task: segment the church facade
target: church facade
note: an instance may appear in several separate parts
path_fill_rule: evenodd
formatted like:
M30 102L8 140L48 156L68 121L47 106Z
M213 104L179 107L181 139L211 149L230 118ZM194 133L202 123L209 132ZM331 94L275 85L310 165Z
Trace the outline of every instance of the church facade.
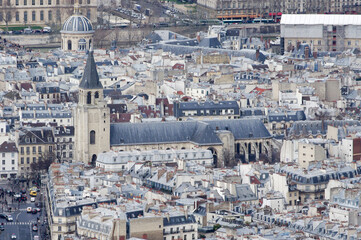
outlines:
M79 86L79 100L77 106L73 109L73 113L75 126L75 160L95 165L96 160L99 153L110 151L123 151L138 150L140 151L151 150L184 149L193 149L197 148L210 150L213 154L214 166L221 167L227 165L225 162L227 158L236 158L247 162L251 160L258 160L261 154L269 156L272 154L272 138L262 121L255 119L238 119L228 120L194 121L153 122L135 123L120 123L110 124L110 111L103 96L103 87L100 82L92 52L89 52L87 61L83 76Z
M81 161L94 164L98 154L110 150L110 112L103 97L103 87L99 80L93 55L93 52L89 52L87 61L83 76L79 86L79 100L77 106L73 109L73 113L75 126L75 153L76 161Z

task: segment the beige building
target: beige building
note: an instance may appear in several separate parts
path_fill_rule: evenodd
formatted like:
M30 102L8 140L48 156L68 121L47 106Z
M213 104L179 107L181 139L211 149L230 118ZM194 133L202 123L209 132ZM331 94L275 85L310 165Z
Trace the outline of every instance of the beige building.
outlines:
M325 149L322 146L310 143L304 143L300 142L298 145L298 150L299 154L298 161L300 167L305 168L307 169L311 163L314 163L326 159Z
M75 149L75 160L87 163L91 162L94 164L99 153L110 150L110 112L103 98L103 87L99 80L93 55L93 52L89 52L87 62L82 79L79 86L79 101L77 107L73 108L73 113L75 125L75 136L76 142Z
M54 157L53 150L55 149L54 134L52 128L45 127L43 128L33 128L17 130L17 143L19 151L19 161L18 163L19 175L24 176L29 176L32 170L31 165L32 163L36 163L46 158L51 161L55 159Z
M286 51L288 49L297 48L299 43L308 43L312 52L327 51L343 51L348 49L359 48L361 43L361 30L360 26L361 19L361 15L352 15L330 14L325 15L315 14L283 14L281 21L281 43Z
M73 14L75 0L8 0L0 1L0 25L38 25L42 26L46 25L55 26L60 26L67 18ZM97 0L78 0L80 7L80 13L85 16L93 22L96 22L97 18Z

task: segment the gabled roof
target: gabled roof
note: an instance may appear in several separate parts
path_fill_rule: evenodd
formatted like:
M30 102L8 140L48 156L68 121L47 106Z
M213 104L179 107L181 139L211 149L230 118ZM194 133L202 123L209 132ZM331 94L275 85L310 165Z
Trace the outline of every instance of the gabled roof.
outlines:
M100 81L99 80L98 71L97 73L96 65L94 60L93 53L91 50L88 55L87 62L84 71L82 79L79 85L79 88L86 89L102 89L103 87Z

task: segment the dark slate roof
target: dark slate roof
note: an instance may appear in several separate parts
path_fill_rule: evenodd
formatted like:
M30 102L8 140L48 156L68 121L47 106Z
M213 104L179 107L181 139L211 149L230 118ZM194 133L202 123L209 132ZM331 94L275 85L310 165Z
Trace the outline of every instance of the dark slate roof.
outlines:
M110 134L111 132L110 141L111 145L123 145L146 144L178 142L193 142L202 145L222 144L221 140L218 137L215 132L208 128L204 123L192 121L187 122L158 122L136 123L121 123L111 124L110 129L111 127Z
M54 143L54 137L52 129L47 127L43 127L45 128L35 128L25 129L21 130L19 138L19 145L40 144L50 144Z
M227 37L237 36L238 38L240 35L240 29L227 29L226 34Z
M216 109L235 108L239 108L239 107L236 101L222 101L216 102L210 101L200 102L195 101L191 102L180 102L179 105L179 109L182 110L189 110L208 109Z
M220 120L206 121L206 123L210 125L210 127L214 130L227 130L232 132L236 140L243 139L251 139L256 138L254 139L265 138L270 138L271 136L270 134L260 119L235 119L233 120Z
M296 111L285 113L270 113L268 114L268 118L269 122L277 122L286 121L284 122L293 121L302 121L307 119L303 110L299 110L301 111Z
M361 124L359 121L353 120L327 120L323 122L323 128L322 125L322 121L318 120L319 121L299 121L294 123L290 129L287 136L311 135L326 134L327 132L327 126L330 125L337 127L342 127L347 125L352 126L352 125L356 126L360 126Z
M223 144L215 132L218 130L227 130L232 132L236 140L241 139L252 139L267 138L272 137L262 122L263 121L253 119L251 120L235 119L237 120L220 120L208 121L166 122L127 123L119 123L111 124L110 134L111 132L110 141L111 145L124 145L147 144L178 142L192 142L199 145L206 145Z
M8 142L7 141L3 142L0 146L0 151L1 153L8 152L18 152L16 145L14 142Z
M85 89L102 89L103 87L100 81L99 80L98 71L97 73L96 65L94 60L93 53L91 50L88 55L87 62L85 67L83 76L81 81L79 85L80 88Z
M74 136L74 126L59 126L54 129L56 129L55 134L56 137L65 136Z
M257 200L257 197L253 192L248 184L238 184L240 185L236 185L236 195L238 199L238 200L243 201Z
M162 41L162 39L157 33L153 32L151 33L145 37L148 41L148 43L156 43Z
M180 225L187 224L196 223L196 221L194 215L188 215L188 217L184 216L175 216L169 217L169 221L167 217L163 218L163 226Z
M215 48L222 48L222 46L218 39L215 37L209 38L207 37L203 39L199 44L200 47Z

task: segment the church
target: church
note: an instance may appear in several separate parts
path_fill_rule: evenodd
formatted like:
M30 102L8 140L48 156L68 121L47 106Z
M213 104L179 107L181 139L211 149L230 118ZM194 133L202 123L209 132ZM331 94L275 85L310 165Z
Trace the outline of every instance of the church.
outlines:
M223 157L226 152L244 161L255 160L259 159L260 154L270 155L272 151L272 141L271 136L262 121L254 119L250 120L235 119L231 120L193 121L157 122L133 123L118 123L110 124L110 110L108 107L103 95L103 87L99 79L92 50L88 55L86 66L79 87L79 101L73 112L75 127L75 161L80 161L94 165L99 153L110 151L127 151L136 150L140 151L147 150L191 149L198 148L210 150L213 154L215 166L223 166Z

